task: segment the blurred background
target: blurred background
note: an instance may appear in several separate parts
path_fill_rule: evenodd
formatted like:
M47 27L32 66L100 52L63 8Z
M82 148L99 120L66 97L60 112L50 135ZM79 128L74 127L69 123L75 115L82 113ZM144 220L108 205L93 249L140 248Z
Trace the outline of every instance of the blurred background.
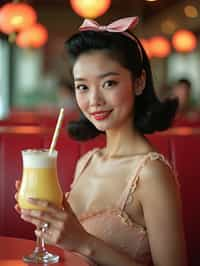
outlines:
M65 78L67 74L66 67L67 58L64 53L64 42L69 36L77 31L84 17L88 17L96 19L99 23L104 24L110 23L113 20L126 16L140 16L140 21L134 32L141 40L149 56L151 62L155 86L158 96L162 99L172 94L173 88L179 79L187 79L190 83L189 105L197 109L199 108L200 90L200 47L199 43L200 37L200 0L192 0L188 1L180 0L160 0L154 1L136 0L78 0L43 0L11 1L0 0L0 118L3 119L13 110L24 110L28 111L45 110L45 112L54 112L55 108L65 105L71 110L76 107L71 97L69 84L66 84ZM34 10L37 17L37 22L43 27L35 44L27 40L28 36L22 34L21 29L8 27L5 14L5 8L14 3L30 5ZM64 92L63 87L68 87L66 90L68 100L64 101ZM36 30L31 36L36 36Z
M27 223L23 223L14 209L15 201L13 196L16 192L14 183L21 175L22 171L21 150L33 148L49 148L60 107L65 107L65 114L56 148L59 152L58 165L58 174L64 191L69 191L77 160L86 152L95 147L101 147L105 145L105 136L82 143L71 139L67 133L66 124L77 117L79 113L73 97L73 89L68 81L67 60L64 50L64 42L71 34L76 33L84 17L96 19L99 23L104 25L122 17L131 16L140 16L140 22L133 31L140 39L149 57L152 69L156 93L162 101L167 97L177 97L179 101L179 108L172 126L169 130L148 135L148 140L168 159L177 175L183 202L183 214L188 250L189 266L200 266L199 242L200 230L200 180L199 176L200 170L199 160L200 156L200 0L71 0L0 0L0 236L7 236L29 238L33 239L33 228ZM0 266L3 262L2 256L12 255L12 259L6 264L15 263L13 252L0 253Z

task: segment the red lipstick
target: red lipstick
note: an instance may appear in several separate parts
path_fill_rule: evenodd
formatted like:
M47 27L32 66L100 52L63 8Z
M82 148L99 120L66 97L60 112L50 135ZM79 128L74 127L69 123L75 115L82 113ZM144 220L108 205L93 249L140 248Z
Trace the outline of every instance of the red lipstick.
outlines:
M98 111L100 112L95 112L91 114L95 119L96 120L98 121L106 119L110 114L112 111Z

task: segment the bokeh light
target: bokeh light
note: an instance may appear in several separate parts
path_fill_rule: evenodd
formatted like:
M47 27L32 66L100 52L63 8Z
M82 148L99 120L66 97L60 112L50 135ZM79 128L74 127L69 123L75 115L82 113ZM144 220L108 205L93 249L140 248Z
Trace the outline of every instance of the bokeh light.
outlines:
M103 15L109 8L111 4L111 0L70 0L71 5L73 10L80 16L86 18L95 18Z

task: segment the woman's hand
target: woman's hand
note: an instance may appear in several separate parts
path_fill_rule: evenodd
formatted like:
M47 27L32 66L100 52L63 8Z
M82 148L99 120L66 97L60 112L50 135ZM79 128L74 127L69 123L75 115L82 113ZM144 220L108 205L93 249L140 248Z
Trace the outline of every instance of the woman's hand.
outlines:
M14 196L16 201L18 201L18 192L20 188L21 182L20 180L16 180L15 185L16 191L15 196ZM18 204L19 203L15 204L14 209L15 207L15 209L20 215L21 211L21 210Z
M40 230L35 230L35 234L40 237L42 235L46 243L47 243L59 246L65 249L77 251L84 243L87 239L88 233L84 229L75 215L65 197L63 203L63 208L59 208L54 205L48 201L30 198L28 199L30 203L45 209L44 211L38 210L27 210L21 209L21 217L22 219L35 225L39 228L46 222L48 224L48 228L43 232Z

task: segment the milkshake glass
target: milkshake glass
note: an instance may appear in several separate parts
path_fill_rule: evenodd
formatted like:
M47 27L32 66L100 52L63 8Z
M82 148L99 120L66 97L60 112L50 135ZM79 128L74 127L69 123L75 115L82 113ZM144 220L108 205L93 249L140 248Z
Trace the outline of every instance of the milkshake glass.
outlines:
M61 187L59 181L57 173L57 152L58 151L54 150L49 154L49 150L39 149L22 150L23 168L22 180L18 196L18 201L20 208L27 209L36 209L43 210L44 208L39 207L32 204L27 201L27 198L35 198L49 201L59 207L63 206L62 205L63 195ZM59 260L59 256L54 254L50 253L46 250L44 240L41 238L37 238L36 242L36 246L32 254L23 257L23 260L27 263L57 263ZM44 223L39 229L45 232L47 226L48 225Z

